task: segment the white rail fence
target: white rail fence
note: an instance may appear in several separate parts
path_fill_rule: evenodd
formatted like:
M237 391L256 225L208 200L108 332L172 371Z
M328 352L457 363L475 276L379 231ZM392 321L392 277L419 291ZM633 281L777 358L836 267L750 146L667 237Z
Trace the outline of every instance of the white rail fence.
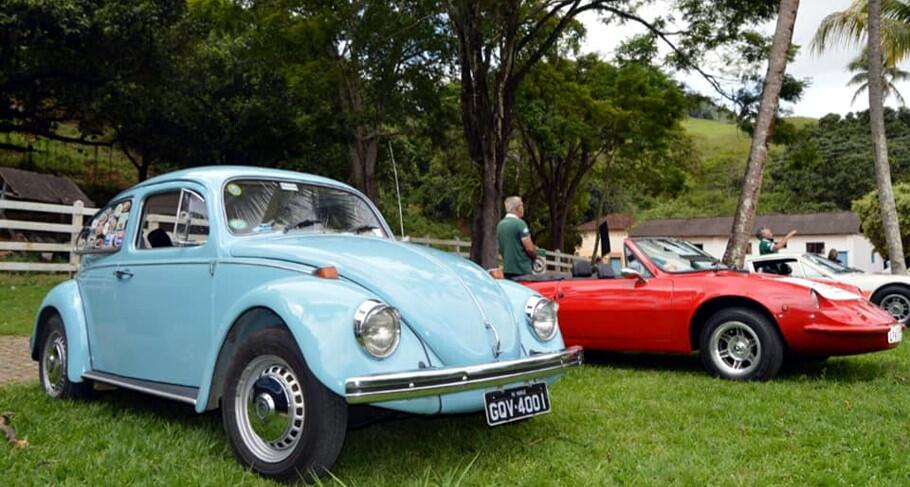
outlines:
M11 251L33 253L67 253L67 262L20 262L0 260L0 271L35 272L75 272L78 268L78 256L71 252L79 233L86 222L85 217L95 214L99 209L85 207L80 200L71 205L47 204L0 199L0 252ZM404 237L403 241L435 248L468 258L471 244L471 240L449 239L438 239L427 237ZM569 272L574 261L587 258L553 251L547 251L542 263L547 272ZM55 243L32 242L6 239L9 234L17 231L44 232L54 235ZM54 217L64 222L46 222L33 220L39 214ZM11 211L24 216L17 220L6 214ZM167 218L157 218L163 223Z
M0 239L5 238L5 234L17 231L46 232L55 235L57 242L49 243L14 240L0 240L0 251L39 252L66 253L68 257L67 262L18 262L0 261L0 271L49 272L74 272L78 267L78 257L71 252L76 239L83 226L84 217L93 215L98 209L85 207L80 200L71 205L47 204L0 199ZM47 222L24 219L14 220L7 214L10 210L14 212L57 216L62 222Z

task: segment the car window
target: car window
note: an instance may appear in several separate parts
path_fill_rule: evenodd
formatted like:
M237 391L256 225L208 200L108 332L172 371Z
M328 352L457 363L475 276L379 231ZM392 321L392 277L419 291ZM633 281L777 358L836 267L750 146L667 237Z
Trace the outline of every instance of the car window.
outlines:
M728 268L714 257L687 241L673 238L652 238L636 238L635 243L638 249L646 255L653 263L664 271L674 273L692 272L724 269Z
M147 197L143 205L142 217L137 239L137 248L144 249L190 246L205 244L209 233L209 225L205 203L203 197L192 191L185 189L177 189L153 194Z
M278 231L298 231L302 232L367 234L380 237L388 237L380 218L362 197L353 192L338 188L332 188L308 183L268 180L234 180L224 186L224 204L228 227L232 234L241 235Z
M628 246L624 246L625 257L626 263L626 267L637 271L641 273L643 277L649 278L653 276L647 268L638 258L631 250Z
M132 207L132 199L126 199L113 202L95 214L80 234L77 240L75 248L84 253L108 253L115 252L121 248Z
M772 260L752 261L755 272L789 276L794 275L801 277L803 277L798 274L802 274L801 268L796 261L796 259L776 259ZM795 270L797 274L793 274Z

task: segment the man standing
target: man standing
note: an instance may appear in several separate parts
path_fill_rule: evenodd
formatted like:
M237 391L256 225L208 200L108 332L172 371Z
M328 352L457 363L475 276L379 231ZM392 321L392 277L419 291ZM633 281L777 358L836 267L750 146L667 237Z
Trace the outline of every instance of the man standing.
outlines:
M763 255L777 253L780 249L785 247L788 241L797 233L795 229L791 231L781 240L776 243L773 239L773 234L768 227L761 227L755 236L760 239L759 250L760 255Z
M537 250L531 238L528 226L522 219L524 215L524 207L521 198L517 196L511 196L506 198L504 203L506 214L498 224L496 230L500 253L503 258L503 272L506 278L513 279L519 276L532 274L532 262L537 256Z

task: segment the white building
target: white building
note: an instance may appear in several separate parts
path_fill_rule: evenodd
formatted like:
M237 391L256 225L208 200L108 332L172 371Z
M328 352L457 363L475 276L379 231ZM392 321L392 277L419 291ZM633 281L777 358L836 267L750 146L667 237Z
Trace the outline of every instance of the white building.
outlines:
M576 228L580 233L582 238L582 242L575 250L575 255L585 256L589 256L593 255L598 225L606 219L610 241L610 255L616 257L622 254L623 241L629 236L629 230L632 224L632 217L627 214L613 213L607 215L598 222L593 220L578 226Z
M883 259L875 251L871 242L862 234L859 217L850 212L792 215L773 215L756 217L755 229L767 226L778 239L795 229L797 233L780 252L799 254L809 252L827 256L832 248L838 250L839 260L846 265L869 272L881 272L884 267ZM628 234L632 237L675 237L691 241L713 256L722 258L732 229L733 217L713 217L688 219L661 219L646 221L634 227ZM759 255L757 237L749 245L749 254Z

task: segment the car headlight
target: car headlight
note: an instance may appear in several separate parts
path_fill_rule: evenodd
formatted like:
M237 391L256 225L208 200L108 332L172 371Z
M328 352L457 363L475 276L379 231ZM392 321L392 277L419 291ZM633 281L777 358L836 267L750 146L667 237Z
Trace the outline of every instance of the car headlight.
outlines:
M538 296L533 296L527 301L525 310L531 329L540 340L547 341L554 337L558 328L558 319L557 315L558 307L557 303L549 299Z
M400 315L397 309L375 300L364 301L357 309L354 318L354 334L359 344L370 356L381 359L390 356L397 348L400 341Z

